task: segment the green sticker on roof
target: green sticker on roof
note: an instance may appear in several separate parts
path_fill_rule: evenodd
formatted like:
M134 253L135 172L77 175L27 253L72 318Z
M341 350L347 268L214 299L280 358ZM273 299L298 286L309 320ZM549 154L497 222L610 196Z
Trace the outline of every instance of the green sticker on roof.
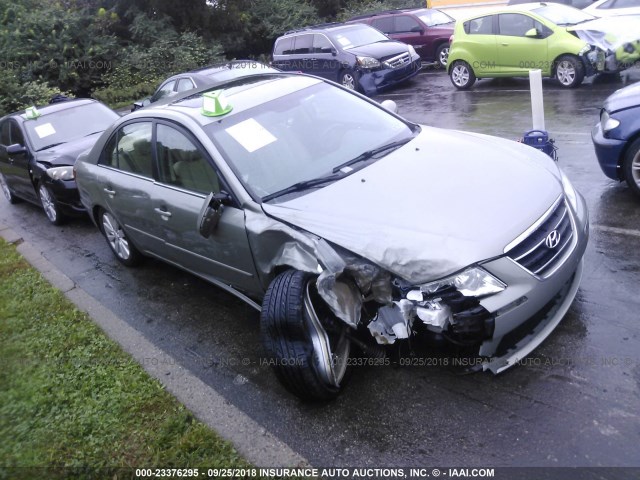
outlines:
M31 106L33 107L28 107L25 111L25 115L27 119L36 119L41 116L40 112L37 110L35 106Z
M233 106L229 104L227 100L224 96L222 90L219 90L211 92L207 92L202 95L203 103L201 113L203 115L212 117L225 115L233 109Z

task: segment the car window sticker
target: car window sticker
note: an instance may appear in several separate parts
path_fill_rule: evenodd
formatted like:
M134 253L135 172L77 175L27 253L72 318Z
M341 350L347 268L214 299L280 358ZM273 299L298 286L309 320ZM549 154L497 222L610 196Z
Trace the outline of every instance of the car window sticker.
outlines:
M353 45L352 44L351 41L347 38L340 35L339 34L336 38L337 40L343 47L348 48Z
M56 132L52 124L51 123L48 123L34 127L34 129L37 134L41 139L55 134Z
M226 129L226 132L250 153L252 153L278 140L270 132L255 119L251 118Z

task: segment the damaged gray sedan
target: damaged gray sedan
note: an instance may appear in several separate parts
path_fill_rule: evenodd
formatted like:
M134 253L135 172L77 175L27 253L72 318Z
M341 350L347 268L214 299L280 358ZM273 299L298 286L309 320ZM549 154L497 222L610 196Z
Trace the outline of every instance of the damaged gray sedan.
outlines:
M435 338L471 348L483 359L482 367L497 374L527 355L549 335L570 307L580 283L582 259L588 238L588 217L585 201L551 158L530 147L507 140L413 124L371 100L319 78L296 74L263 74L233 81L122 117L76 164L77 181L82 201L120 262L134 266L142 256L152 256L184 269L240 297L261 312L261 337L280 381L293 393L308 400L335 397L343 386L353 346L425 342Z

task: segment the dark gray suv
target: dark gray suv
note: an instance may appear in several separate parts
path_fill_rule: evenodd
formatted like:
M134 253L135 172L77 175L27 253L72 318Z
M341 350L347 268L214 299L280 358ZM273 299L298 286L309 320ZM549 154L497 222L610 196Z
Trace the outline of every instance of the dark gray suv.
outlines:
M389 39L386 35L367 25L361 24L329 24L288 32L276 40L273 52L273 66L283 71L298 71L319 76L339 83L348 88L356 90L367 95L372 95L406 80L416 75L421 67L420 57L412 46Z

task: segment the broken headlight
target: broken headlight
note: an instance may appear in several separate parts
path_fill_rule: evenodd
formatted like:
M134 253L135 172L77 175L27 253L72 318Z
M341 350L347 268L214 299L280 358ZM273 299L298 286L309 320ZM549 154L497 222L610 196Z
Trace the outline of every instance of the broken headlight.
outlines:
M462 272L450 277L437 281L428 283L420 286L420 292L427 295L435 292L445 286L454 286L462 295L480 298L498 293L502 291L506 288L505 284L482 268L478 267L472 267Z
M372 69L380 67L380 62L376 59L372 57L366 56L357 56L357 63L363 68L368 69Z

